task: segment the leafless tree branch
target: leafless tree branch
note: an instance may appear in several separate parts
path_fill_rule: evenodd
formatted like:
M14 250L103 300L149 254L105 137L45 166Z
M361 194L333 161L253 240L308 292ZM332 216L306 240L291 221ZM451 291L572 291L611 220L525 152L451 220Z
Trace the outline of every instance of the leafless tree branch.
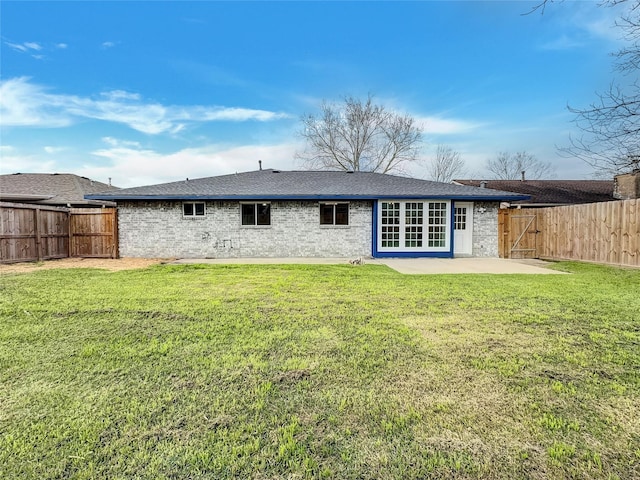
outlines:
M505 152L498 153L496 157L486 161L485 168L489 172L492 179L503 180L519 180L524 175L526 179L534 180L552 177L554 169L551 163L541 161L531 154L525 151L515 153Z
M373 103L373 99L370 94L365 101L352 97L346 97L340 105L322 102L320 115L308 114L302 117L302 129L300 134L306 141L306 149L295 155L304 162L308 168L355 171L370 171L382 173L401 172L403 164L416 160L420 150L422 138L422 131L411 116L397 114L387 111L384 107Z
M457 176L460 177L465 175L466 168L464 160L461 158L460 153L445 145L438 145L436 151L435 156L428 161L426 165L427 173L427 177L432 180L442 182L449 182Z
M596 175L609 177L619 173L624 173L640 168L640 84L637 77L640 66L640 0L601 0L600 7L609 7L625 5L625 10L615 24L621 31L621 38L627 43L624 47L613 53L615 70L623 76L614 80L606 92L597 94L597 100L586 108L567 107L575 115L574 122L582 134L578 137L571 137L569 146L559 148L562 155L580 158L593 168ZM543 11L554 0L544 0L533 9Z

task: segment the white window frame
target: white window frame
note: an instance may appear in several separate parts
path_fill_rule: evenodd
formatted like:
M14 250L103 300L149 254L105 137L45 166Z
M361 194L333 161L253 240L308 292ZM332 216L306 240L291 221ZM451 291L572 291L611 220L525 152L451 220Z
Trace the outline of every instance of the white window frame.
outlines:
M449 252L451 244L451 201L444 199L389 199L389 200L378 200L377 225L377 252ZM382 247L382 203L400 203L400 218L399 228L400 234L398 247ZM406 235L406 227L417 226L406 223L406 204L423 203L423 223L418 226L422 226L422 247L405 247ZM445 210L444 223L436 225L435 224L429 225L429 203L445 203ZM429 247L429 226L439 227L441 224L444 228L445 236L444 246L440 247Z
M188 202L182 202L182 212L183 218L188 219L204 219L206 216L206 202L192 201L191 202L187 201ZM193 214L189 215L185 213L185 205L191 205ZM203 214L197 214L196 205L203 205Z
M240 224L242 228L270 228L272 225L272 215L271 202L261 202L240 202ZM258 212L257 210L258 206L269 206L269 224L258 224ZM253 220L254 224L243 224L243 207L246 205L251 205L254 207Z
M321 228L346 228L350 226L351 215L350 206L350 202L340 202L337 201L333 202L319 202L319 222ZM336 224L336 207L339 205L347 205L347 224ZM332 223L322 224L322 206L332 206Z

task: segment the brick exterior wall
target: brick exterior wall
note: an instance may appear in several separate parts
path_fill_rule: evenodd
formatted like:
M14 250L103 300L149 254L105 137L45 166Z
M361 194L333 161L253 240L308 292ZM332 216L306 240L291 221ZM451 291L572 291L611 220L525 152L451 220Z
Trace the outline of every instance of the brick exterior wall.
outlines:
M616 175L614 178L614 188L613 197L617 199L623 199L621 200L640 198L640 170L631 173Z
M230 258L253 257L349 257L371 256L372 231L372 201L350 201L349 226L319 226L319 202L308 201L271 202L271 226L261 227L241 226L240 203L231 201L206 201L206 216L197 218L184 218L182 212L182 202L156 201L152 202L124 202L118 204L120 256L127 257L169 258Z
M232 201L207 201L205 217L185 218L182 213L182 201L156 201L152 202L123 202L118 204L118 220L120 255L124 257L168 258L231 258L254 257L340 257L351 258L372 256L372 201L350 201L349 226L319 226L319 202L308 201L271 202L271 226L261 227L241 226L240 203ZM498 257L498 202L475 202L473 217L473 257Z
M473 209L473 242L472 257L498 257L498 213L499 203L495 202L475 202Z

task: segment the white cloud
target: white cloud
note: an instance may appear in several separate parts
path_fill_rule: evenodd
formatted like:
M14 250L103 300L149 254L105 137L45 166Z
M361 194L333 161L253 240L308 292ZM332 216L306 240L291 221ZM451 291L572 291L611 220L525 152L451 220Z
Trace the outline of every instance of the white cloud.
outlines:
M5 41L5 44L17 51L25 53L31 50L39 51L42 50L42 46L36 42L13 43Z
M151 149L135 148L119 144L118 140L106 137L110 139L107 143L115 145L111 148L97 150L91 153L109 162L108 166L99 166L86 165L75 173L102 181L111 176L113 184L122 187L138 186L175 181L187 178L197 178L258 169L258 160L262 160L263 168L294 169L293 154L299 146L295 144L261 145L252 145L228 147L213 145L196 148L190 148L166 154Z
M117 44L114 42L110 41L106 41L101 44L102 48L106 49L114 47Z
M45 161L43 161L41 156L28 155L20 154L12 149L11 151L6 151L2 150L2 160L0 163L0 174L23 173L50 173L55 172L55 161L50 159Z
M100 93L101 96L113 101L118 100L140 100L140 95L135 93L128 92L121 90L115 90L113 91L104 92Z
M23 52L27 52L28 50L29 49L25 46L21 44L17 44L9 42L5 42L6 45L17 51Z
M140 143L135 141L129 141L117 139L113 137L108 136L102 137L102 141L108 145L112 147L131 147L140 148Z
M414 117L418 125L421 126L426 134L451 135L467 132L476 129L481 125L462 120L452 119L448 119L436 116L428 116L426 117Z
M34 59L41 60L48 58L42 52L55 50L60 49L65 49L69 46L65 43L59 43L46 45L44 46L37 42L30 42L16 43L5 41L4 43L11 48L17 52L30 54ZM40 52L42 53L35 53Z
M559 3L555 6L557 11L558 26L570 43L581 42L586 46L589 39L602 40L616 42L620 40L620 29L616 27L616 22L629 6L622 3L615 6L610 6L596 2L567 2L563 4Z
M0 82L0 119L2 126L36 126L59 127L68 126L71 122L71 117L59 108L59 102L55 95L48 94L42 87L29 83L27 78L21 77Z
M556 51L569 50L582 47L586 44L584 42L575 38L570 37L564 34L554 40L546 42L539 47L543 50L558 50Z
M65 150L65 147L58 147L50 146L46 146L43 148L46 153L51 154L56 154L61 152Z
M35 126L60 127L69 125L79 118L88 118L124 124L135 130L148 134L175 133L185 128L185 123L192 123L218 121L270 121L289 117L286 113L236 107L163 105L158 103L144 101L139 94L118 90L101 93L98 98L82 97L73 95L49 93L45 87L32 83L25 77L19 77L0 82L0 113L2 117L2 124L6 126Z
M262 160L263 168L290 170L295 168L294 154L301 146L293 143L258 145L206 145L196 148L188 148L166 153L148 148L142 148L138 143L104 136L101 140L108 146L86 154L71 153L63 158L43 153L25 153L10 145L3 145L1 149L0 174L18 173L41 173L68 172L105 182L111 177L113 185L121 187L130 187L176 181L188 178L198 178L259 169L257 160ZM70 167L69 161L81 166ZM76 163L80 158L84 159L84 164Z

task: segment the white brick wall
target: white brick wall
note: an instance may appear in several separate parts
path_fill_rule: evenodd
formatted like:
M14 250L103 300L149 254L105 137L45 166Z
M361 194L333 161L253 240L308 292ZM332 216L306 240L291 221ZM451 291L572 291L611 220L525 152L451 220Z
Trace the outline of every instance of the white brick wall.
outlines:
M477 257L498 257L498 213L499 203L495 202L475 202L473 214L473 243L472 256Z
M372 215L372 201L350 202L349 226L319 226L319 203L311 201L271 202L271 227L249 227L241 225L240 202L224 201L207 201L205 218L184 218L182 212L182 202L173 202L126 202L118 204L120 255L124 257L189 258L280 257L355 257L371 255Z
M372 228L372 201L350 201L349 227L319 226L319 203L311 201L271 202L271 227L247 227L241 225L239 202L227 201L207 201L205 218L184 218L182 214L182 202L125 202L118 205L120 256L127 257L167 258L230 258L253 257L341 257L350 258L371 256ZM473 257L498 257L498 202L475 202L473 218Z

